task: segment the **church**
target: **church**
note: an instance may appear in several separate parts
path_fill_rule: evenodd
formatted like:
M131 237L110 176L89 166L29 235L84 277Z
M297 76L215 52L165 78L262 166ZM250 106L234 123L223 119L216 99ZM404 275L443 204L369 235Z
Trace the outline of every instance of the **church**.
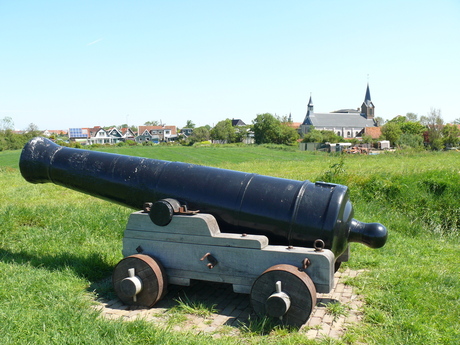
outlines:
M361 106L361 108L353 109L343 109L327 113L318 113L314 112L314 107L311 96L310 97L305 118L300 128L301 134L306 134L312 127L318 130L328 130L333 131L338 135L346 139L348 139L363 135L368 127L377 127L377 124L374 118L375 116L375 108L371 100L369 85L368 83L364 101Z

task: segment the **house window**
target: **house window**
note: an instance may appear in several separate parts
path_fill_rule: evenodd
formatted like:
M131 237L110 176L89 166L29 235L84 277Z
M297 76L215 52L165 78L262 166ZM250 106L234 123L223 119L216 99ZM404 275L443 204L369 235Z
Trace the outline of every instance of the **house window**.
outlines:
M341 132L339 130L337 133L338 136L341 136Z
M351 136L351 132L349 130L347 133L347 137L350 137Z
M166 129L165 134L169 135L171 133L169 132L171 131L167 130Z

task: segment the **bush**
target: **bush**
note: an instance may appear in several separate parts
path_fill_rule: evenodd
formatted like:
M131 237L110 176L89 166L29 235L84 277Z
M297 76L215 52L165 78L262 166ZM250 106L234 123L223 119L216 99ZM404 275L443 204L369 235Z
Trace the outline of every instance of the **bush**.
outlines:
M402 134L399 138L395 143L398 147L403 149L406 148L415 148L422 149L423 147L423 137L419 135L413 134Z
M457 202L460 198L460 177L442 171L416 174L394 176L389 176L385 174L378 174L361 181L357 192L359 197L372 202L381 204L384 207L389 207L396 214L400 213L413 221L421 222L422 226L420 230L426 230L444 236L458 236L460 232L460 209Z

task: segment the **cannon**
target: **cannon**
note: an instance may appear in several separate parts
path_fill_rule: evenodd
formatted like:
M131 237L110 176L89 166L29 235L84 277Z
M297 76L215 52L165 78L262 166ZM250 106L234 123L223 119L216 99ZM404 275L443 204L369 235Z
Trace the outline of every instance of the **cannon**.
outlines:
M251 304L256 313L276 317L291 326L300 326L307 321L316 302L316 292L329 293L333 286L333 276L338 264L348 259L350 242L358 242L373 248L381 248L387 240L387 229L381 224L360 222L354 219L347 186L323 182L299 181L178 162L173 162L63 147L45 138L34 138L26 144L22 151L19 164L22 176L31 183L52 183L126 206L135 210L129 217L123 239L123 258L116 266L112 277L114 289L120 299L127 304L151 307L163 297L169 284L189 285L192 279L232 284L235 292L250 294Z

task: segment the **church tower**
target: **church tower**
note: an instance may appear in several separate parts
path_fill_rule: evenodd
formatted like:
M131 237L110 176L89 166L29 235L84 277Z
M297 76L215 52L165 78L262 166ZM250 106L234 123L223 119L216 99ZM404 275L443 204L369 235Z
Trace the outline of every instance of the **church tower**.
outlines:
M369 88L369 84L368 82L365 97L364 101L361 107L361 114L368 119L374 119L375 114L374 113L375 108L371 100L370 90Z
M310 97L309 102L307 106L307 111L303 124L305 125L310 124L307 122L309 122L308 120L311 115L313 115L314 111L313 107L314 107L312 100L311 94Z

